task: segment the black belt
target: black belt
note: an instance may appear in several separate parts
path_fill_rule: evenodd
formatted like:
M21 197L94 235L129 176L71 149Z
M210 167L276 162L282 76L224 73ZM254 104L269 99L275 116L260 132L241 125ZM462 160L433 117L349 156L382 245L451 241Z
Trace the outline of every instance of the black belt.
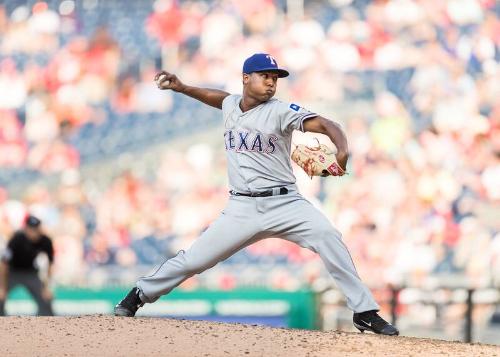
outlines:
M251 193L245 193L237 192L232 190L228 192L232 195L238 196L257 197L264 197L273 196L273 190L269 190L261 192ZM287 188L286 187L282 187L278 190L280 191L274 195L284 195L288 193L289 192Z

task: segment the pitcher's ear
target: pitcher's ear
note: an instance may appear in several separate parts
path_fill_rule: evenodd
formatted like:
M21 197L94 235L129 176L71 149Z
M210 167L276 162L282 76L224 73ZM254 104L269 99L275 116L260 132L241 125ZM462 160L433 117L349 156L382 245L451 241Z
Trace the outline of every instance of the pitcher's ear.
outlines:
M243 84L248 84L248 83L250 80L250 75L245 73L243 73L242 76L242 80Z

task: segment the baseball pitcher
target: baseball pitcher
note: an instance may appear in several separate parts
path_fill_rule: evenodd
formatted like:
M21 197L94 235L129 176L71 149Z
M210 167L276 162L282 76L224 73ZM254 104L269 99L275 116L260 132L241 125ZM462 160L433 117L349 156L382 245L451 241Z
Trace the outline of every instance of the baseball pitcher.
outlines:
M377 314L379 308L368 288L361 281L347 248L342 241L341 233L332 226L328 219L297 191L291 165L290 157L311 176L340 176L345 173L348 156L348 146L346 137L339 125L294 103L287 103L273 98L279 78L287 77L289 73L278 66L276 60L269 54L257 53L245 60L242 73L243 95L232 95L220 90L200 88L184 84L173 74L163 71L157 74L155 79L159 89L179 92L221 110L224 122L224 143L227 155L227 166L230 190L227 205L219 216L187 251L182 250L174 257L163 262L152 275L141 277L123 300L117 304L114 311L116 316L133 316L144 303L152 303L190 277L214 266L250 244L269 237L277 237L288 240L319 254L328 271L346 297L348 307L354 312L353 323L362 333L366 330L385 335L398 335L399 331ZM324 146L312 147L297 146L291 154L291 139L293 130L313 132L327 135L337 149L334 153Z

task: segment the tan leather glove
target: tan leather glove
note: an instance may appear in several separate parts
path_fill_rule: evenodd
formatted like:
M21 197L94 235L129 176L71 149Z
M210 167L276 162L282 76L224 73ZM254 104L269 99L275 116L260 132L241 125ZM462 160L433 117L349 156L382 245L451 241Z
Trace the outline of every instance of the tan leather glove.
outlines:
M318 147L311 147L304 145L297 145L291 156L292 160L306 172L311 178L314 176L342 176L346 173L344 169L342 169L338 163L334 152L329 148L326 145L318 143Z

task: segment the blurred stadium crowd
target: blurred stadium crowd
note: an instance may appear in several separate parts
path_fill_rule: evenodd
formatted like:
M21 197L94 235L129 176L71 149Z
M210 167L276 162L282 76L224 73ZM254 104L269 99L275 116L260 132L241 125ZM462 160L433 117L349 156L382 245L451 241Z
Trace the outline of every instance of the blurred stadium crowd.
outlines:
M475 285L500 285L500 4L493 0L420 0L366 1L354 0L304 1L303 9L294 1L253 0L199 1L26 1L6 0L0 6L0 240L6 241L28 210L41 218L55 242L57 281L67 284L104 284L137 277L134 268L153 264L185 247L218 215L227 197L223 144L195 143L184 146L166 146L158 155L153 146L199 130L220 125L217 112L171 93L158 91L152 80L157 68L171 68L187 83L240 92L242 59L255 52L271 52L293 75L279 83L278 98L294 101L342 122L348 133L352 155L350 177L309 181L301 171L296 174L305 195L322 205L326 214L343 233L363 279L370 285L405 282L419 285L432 276L460 277ZM189 283L228 289L240 284L263 284L270 287L291 289L323 280L324 272L316 255L279 240L269 240L247 248L203 277L192 278ZM144 162L140 170L128 170L117 164L129 151L133 162Z

